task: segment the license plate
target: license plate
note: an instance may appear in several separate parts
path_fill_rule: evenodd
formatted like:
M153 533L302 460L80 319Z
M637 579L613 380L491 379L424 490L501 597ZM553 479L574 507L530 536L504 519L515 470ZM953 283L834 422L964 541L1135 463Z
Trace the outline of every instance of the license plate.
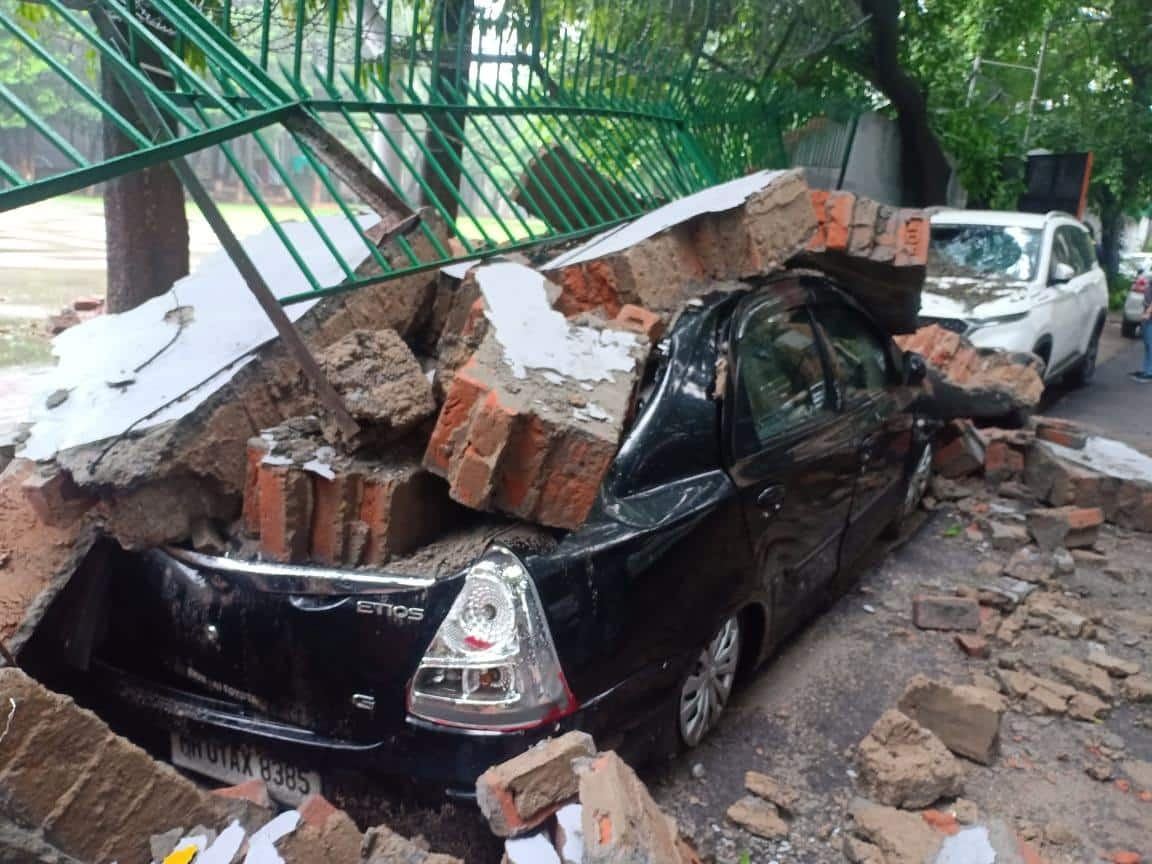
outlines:
M172 760L174 765L234 786L253 779L264 780L271 798L286 804L297 805L307 796L321 792L320 776L315 772L304 770L293 764L248 746L174 732L171 736Z

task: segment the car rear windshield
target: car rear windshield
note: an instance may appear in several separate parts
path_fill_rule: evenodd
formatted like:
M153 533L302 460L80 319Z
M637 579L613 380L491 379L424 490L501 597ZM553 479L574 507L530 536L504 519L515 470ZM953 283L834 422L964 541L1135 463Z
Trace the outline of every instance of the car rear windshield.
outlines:
M1028 281L1037 273L1041 235L1041 230L1012 226L982 225L941 225L933 224L931 228L931 243L927 273L932 276L973 277Z

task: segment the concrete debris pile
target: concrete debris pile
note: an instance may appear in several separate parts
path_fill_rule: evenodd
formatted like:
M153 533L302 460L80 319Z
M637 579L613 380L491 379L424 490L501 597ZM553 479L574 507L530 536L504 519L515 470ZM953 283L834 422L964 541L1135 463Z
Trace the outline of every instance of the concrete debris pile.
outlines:
M674 819L662 813L632 769L613 752L597 753L592 739L584 733L573 732L544 742L514 758L485 772L477 781L477 801L494 834L506 838L505 863L514 864L699 864L700 859L678 830Z
M948 480L983 476L986 484L1007 497L1028 500L1038 505L1028 517L1023 542L1034 541L1045 550L1091 548L1104 521L1129 529L1152 532L1152 458L1118 441L1093 435L1070 422L1036 415L1020 429L979 428L969 420L954 420L937 435L934 466L937 473Z
M1030 414L1037 408L1044 391L1043 364L1036 355L1029 353L1013 353L974 346L967 338L935 324L918 329L914 334L896 337L897 344L904 350L917 352L926 359L929 369L927 388L933 397L925 406L940 419L966 418L973 419L1013 418Z
M15 668L0 669L0 861L117 862L124 864L241 864L461 864L458 858L429 852L420 838L411 841L380 825L363 833L347 815L316 794L304 800L298 809L277 813L269 807L267 790L260 781L210 793L110 730L96 715L75 705L71 699L49 691Z
M520 522L555 535L584 523L635 411L637 392L654 346L685 304L704 293L748 287L788 267L818 268L846 278L846 287L898 332L914 331L927 254L927 216L916 210L894 210L857 196L809 189L800 172L764 171L687 196L560 255L536 270L510 259L408 276L287 309L298 329L360 429L339 431L257 306L242 290L223 293L238 277L225 258L210 259L171 293L121 315L103 315L63 334L54 346L61 360L50 383L57 394L37 414L3 483L19 483L43 523L64 519L95 526L129 549L190 542L198 551L331 566L384 567L456 532ZM248 243L256 264L281 296L305 290L276 237L261 235ZM335 266L310 226L286 226L297 247L315 255L320 276ZM432 240L447 241L442 225L432 221L403 238L425 258L433 258ZM336 230L331 239L341 250L353 250L359 238ZM402 253L394 237L381 250L386 255ZM26 459L40 464L31 478ZM0 525L0 548L9 545Z
M860 785L870 799L855 798L848 808L843 853L853 864L946 864L950 862L1017 862L1040 861L1038 853L1002 820L981 817L974 804L962 798L965 771L961 759L967 759L988 766L997 755L1001 721L1009 702L996 692L969 685L956 685L919 675L909 681L896 709L886 710L856 750Z

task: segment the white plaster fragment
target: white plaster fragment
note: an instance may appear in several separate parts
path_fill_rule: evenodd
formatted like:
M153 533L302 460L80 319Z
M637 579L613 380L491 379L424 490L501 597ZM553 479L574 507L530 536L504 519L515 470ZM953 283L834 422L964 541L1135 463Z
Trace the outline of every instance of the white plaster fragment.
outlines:
M264 456L261 461L261 465L278 466L287 466L295 464L293 459L284 456L280 456L269 453Z
M280 814L253 833L249 841L248 851L243 864L283 864L283 858L275 851L274 844L279 840L296 829L300 819L300 813L294 809Z
M277 333L223 250L203 260L196 272L178 281L172 290L123 313L101 315L66 330L52 341L58 365L43 378L43 395L62 389L71 390L68 401L51 411L43 407L43 399L31 401L31 431L21 455L36 460L52 459L56 452L121 435L133 424L138 431L180 418L198 406L252 359L251 353ZM309 291L310 284L271 228L244 241L245 248L272 291L279 297ZM310 224L290 221L280 226L322 285L335 284L344 278L344 271ZM344 216L322 216L319 221L342 256L355 268L369 254L359 234ZM176 307L195 308L174 342L168 345L179 324L168 315ZM290 319L299 319L316 301L307 301L284 308ZM136 380L123 387L110 387L106 382L122 380L127 369ZM368 227L380 220L374 215L361 217L361 226Z
M510 864L561 864L561 860L556 851L543 832L539 832L525 837L507 839L505 846L505 852Z
M1120 441L1098 436L1087 437L1085 448L1081 449L1070 448L1044 441L1043 445L1061 459L1099 473L1118 478L1152 482L1152 458Z
M195 864L230 864L240 848L247 834L236 819L230 824L207 849L202 850L195 859Z
M520 264L500 262L477 268L476 278L485 300L485 312L504 351L504 358L516 378L525 378L528 370L548 370L579 381L615 381L615 372L630 372L636 365L635 353L640 347L639 337L633 333L573 324L551 306L548 300L545 278L538 272Z
M599 406L594 403L589 403L583 407L578 407L573 410L574 416L581 420L607 422L611 420L611 416Z
M544 379L553 384L560 386L564 384L565 380L563 376L551 371L546 371L541 375Z
M934 864L995 864L997 857L996 852L990 841L988 829L983 826L976 826L962 830L946 839L936 857Z
M561 808L556 814L557 822L563 831L564 843L558 851L563 864L581 864L584 859L584 837L582 827L582 804L569 804Z
M546 271L596 259L625 250L671 227L704 213L726 211L741 206L749 197L765 188L781 175L783 171L761 171L728 182L716 185L671 202L637 219L602 233L588 242L553 259L541 268Z
M324 478L330 481L335 479L336 475L331 466L317 459L312 459L305 463L302 467L304 471L308 471Z

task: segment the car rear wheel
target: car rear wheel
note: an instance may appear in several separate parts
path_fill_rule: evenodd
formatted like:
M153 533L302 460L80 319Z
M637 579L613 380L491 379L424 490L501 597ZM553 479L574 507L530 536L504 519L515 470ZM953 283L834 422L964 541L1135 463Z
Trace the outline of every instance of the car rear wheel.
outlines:
M1137 337L1139 324L1136 322L1124 320L1121 324L1121 333L1124 338L1134 339Z
M716 635L702 650L682 684L678 704L678 723L680 740L684 746L689 748L697 746L715 726L727 705L737 674L741 652L741 629L739 617L733 616L725 621Z
M1096 371L1102 328L1102 324L1097 324L1093 333L1084 356L1069 374L1068 378L1071 385L1080 387L1086 386L1094 380Z

